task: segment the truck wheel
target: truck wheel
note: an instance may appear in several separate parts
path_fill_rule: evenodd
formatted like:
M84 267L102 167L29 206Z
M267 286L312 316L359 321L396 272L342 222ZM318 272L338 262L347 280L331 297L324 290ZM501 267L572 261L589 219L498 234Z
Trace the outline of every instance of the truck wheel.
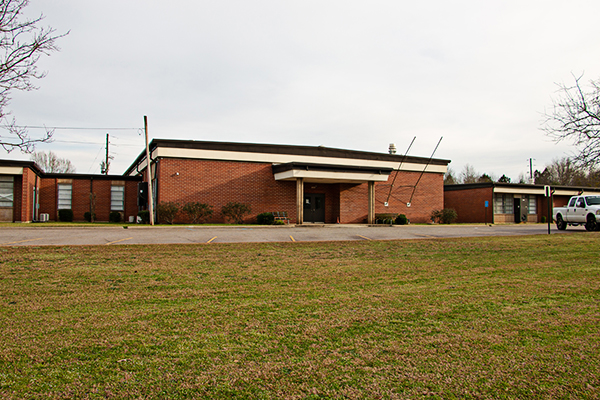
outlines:
M593 231L597 230L598 226L598 225L594 216L592 215L588 215L586 224L585 225L586 230L589 231Z
M566 222L563 219L561 215L559 215L557 216L556 225L558 230L565 230L567 226Z

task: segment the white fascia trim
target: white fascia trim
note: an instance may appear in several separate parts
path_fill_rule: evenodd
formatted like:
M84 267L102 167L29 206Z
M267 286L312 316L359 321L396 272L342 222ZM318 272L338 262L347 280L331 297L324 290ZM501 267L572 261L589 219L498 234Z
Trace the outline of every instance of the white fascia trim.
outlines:
M321 181L334 182L366 182L370 181L387 182L389 175L362 173L332 172L298 170L290 170L274 174L275 180L294 180L297 178L303 178L308 182L317 182Z
M530 194L537 195L539 194L544 195L545 193L543 188L539 189L535 188L511 188L501 187L497 187L495 188L494 189L494 193L498 193L519 194Z
M571 190L559 189L554 191L554 195L565 195L569 196L588 195L600 195L600 191L595 191L593 190L589 191L584 191L582 194L580 190L575 189Z
M338 158L268 153L238 152L233 152L216 150L194 149L168 148L159 147L157 152L153 154L152 158L158 157L181 158L250 162L259 162L277 164L282 164L292 162L322 164L352 166L360 166L386 168L397 169L400 163L396 162L368 160L348 158ZM403 163L401 170L419 172L423 171L424 165L413 163ZM447 166L443 165L435 165L429 164L424 172L435 173L447 173ZM139 164L145 166L145 161Z
M22 175L23 173L23 168L21 167L0 167L0 174L11 175Z
M545 194L544 188L516 188L496 187L494 189L494 193L522 194L541 195ZM556 189L553 194L555 195L568 196L575 196L580 194L580 190L576 189ZM600 190L596 192L597 191L591 191L583 192L589 194L596 195L600 194Z

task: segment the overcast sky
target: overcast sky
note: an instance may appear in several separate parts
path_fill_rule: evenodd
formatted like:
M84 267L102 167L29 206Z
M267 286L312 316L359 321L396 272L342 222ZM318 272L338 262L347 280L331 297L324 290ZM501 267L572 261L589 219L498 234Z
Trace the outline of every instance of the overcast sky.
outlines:
M439 0L412 2L395 0L293 1L270 0L172 1L105 0L97 2L74 0L30 0L29 15L45 14L43 24L69 34L57 43L62 50L40 60L39 67L48 73L35 92L15 93L9 108L19 124L33 126L66 127L91 129L56 129L54 142L37 147L71 160L79 173L99 173L106 134L110 133L111 173L122 174L143 149L144 140L138 131L148 115L150 138L163 138L323 146L387 153L389 143L394 143L402 154L416 135L410 155L429 157L439 139L444 138L434 157L451 160L450 167L458 174L468 162L479 172L518 179L520 173L529 176L529 158L534 158L534 170L574 151L569 143L555 144L540 131L543 110L550 107L559 82L572 83L574 75L585 73L584 80L600 79L599 0L502 0ZM0 158L29 159L27 154L0 152ZM32 136L42 132L32 128Z

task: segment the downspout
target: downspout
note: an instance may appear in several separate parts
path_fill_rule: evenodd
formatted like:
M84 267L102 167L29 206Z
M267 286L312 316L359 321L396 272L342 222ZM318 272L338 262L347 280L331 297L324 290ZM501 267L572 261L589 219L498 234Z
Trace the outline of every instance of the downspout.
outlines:
M38 221L39 205L39 195L38 180L38 176L36 173L35 178L34 192L33 211L32 219L34 222Z
M154 177L153 188L156 193L156 196L154 204L155 221L158 222L158 209L157 205L159 204L159 187L158 183L159 179L159 172L160 158L158 158L154 161L155 165L155 172Z

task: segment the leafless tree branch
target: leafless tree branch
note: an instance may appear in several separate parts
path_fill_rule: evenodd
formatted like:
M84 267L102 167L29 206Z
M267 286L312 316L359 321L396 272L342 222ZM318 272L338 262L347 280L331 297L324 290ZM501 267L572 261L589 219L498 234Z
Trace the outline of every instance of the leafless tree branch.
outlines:
M39 27L44 15L34 19L24 18L22 14L24 9L28 4L30 0L1 0L0 5L0 119L8 133L8 137L0 134L0 145L9 152L16 149L26 153L31 153L34 149L36 143L51 141L53 131L46 131L42 137L32 138L28 133L27 129L21 126L17 126L14 119L8 120L10 113L6 109L11 99L10 95L13 90L28 91L38 89L31 80L44 78L45 73L37 69L36 65L41 55L48 55L57 50L56 40L68 34L58 35L54 29L47 27Z
M553 100L553 108L544 114L543 129L549 137L558 142L565 140L571 141L577 149L577 153L573 159L580 167L594 167L600 165L600 81L589 81L589 88L585 89L581 82L583 75L574 76L574 86L567 86L563 84L558 84L557 96Z

